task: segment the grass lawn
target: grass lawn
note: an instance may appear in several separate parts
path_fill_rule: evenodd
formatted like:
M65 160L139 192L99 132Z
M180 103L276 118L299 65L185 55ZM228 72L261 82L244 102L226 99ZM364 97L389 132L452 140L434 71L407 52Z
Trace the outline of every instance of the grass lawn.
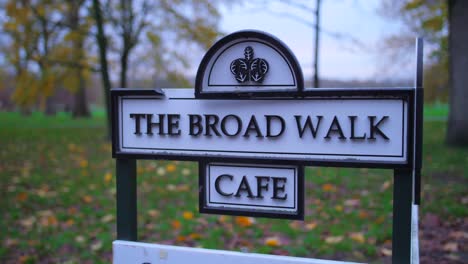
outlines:
M104 118L100 114L90 119L72 120L66 113L50 118L36 113L27 118L15 113L0 113L0 189L3 194L0 200L0 263L109 263L111 259L111 243L115 238L115 164L111 156L111 144L105 140ZM392 170L307 167L305 185L305 222L257 218L204 215L198 214L198 172L196 163L167 161L138 161L138 223L139 241L231 250L360 261L376 261L390 254L392 215ZM424 124L424 155L422 215L435 215L446 222L468 218L468 149L446 147L443 143L446 122L436 119ZM427 115L445 110L426 110Z

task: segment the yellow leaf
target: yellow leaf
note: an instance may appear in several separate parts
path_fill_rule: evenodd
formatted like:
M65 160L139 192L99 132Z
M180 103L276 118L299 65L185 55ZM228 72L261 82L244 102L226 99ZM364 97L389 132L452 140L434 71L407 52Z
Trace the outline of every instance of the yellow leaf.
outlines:
M341 205L336 205L335 208L336 211L341 212L343 211L343 206Z
M281 245L280 239L278 237L274 236L272 237L267 237L265 240L265 245L273 247L276 247Z
M363 243L365 242L365 238L362 232L355 232L357 233L352 233L349 235L352 240L362 244Z
M198 233L192 233L189 235L191 239L196 240L200 239L201 237L202 236Z
M107 183L109 183L112 179L112 174L109 172L107 172L104 177L104 181Z
M325 242L329 244L335 244L340 242L344 239L343 238L342 236L330 236L325 238Z
M235 223L240 226L243 227L247 227L251 226L255 223L255 219L251 217L239 216L235 218Z
M187 220L189 220L193 219L193 215L194 216L192 212L186 211L183 213L183 218Z
M176 171L176 166L173 164L168 164L166 167L167 172L171 173L175 171Z
M79 163L80 167L85 168L88 166L88 161L84 159L81 159Z

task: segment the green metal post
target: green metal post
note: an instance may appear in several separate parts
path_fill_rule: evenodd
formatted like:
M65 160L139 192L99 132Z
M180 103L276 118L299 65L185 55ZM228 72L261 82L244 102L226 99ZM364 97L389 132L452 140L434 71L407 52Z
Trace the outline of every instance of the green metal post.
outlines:
M136 159L116 159L116 166L117 204L117 240L137 241L137 199L136 176Z
M411 169L396 169L394 172L393 205L393 219L392 242L392 263L410 263L411 259L411 218L413 182Z

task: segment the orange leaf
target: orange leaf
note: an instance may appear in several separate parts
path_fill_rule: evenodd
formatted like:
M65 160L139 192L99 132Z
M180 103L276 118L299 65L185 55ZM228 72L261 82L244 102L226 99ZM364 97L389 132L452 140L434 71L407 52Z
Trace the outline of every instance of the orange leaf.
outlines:
M312 230L316 228L317 224L316 222L312 222L307 224L305 225L307 226L305 226L307 230Z
M190 236L191 239L196 240L201 238L201 235L198 233L191 233Z
M16 196L16 200L20 202L24 202L28 197L28 194L26 192L22 192L20 193Z
M182 242L186 241L186 237L181 235L180 235L176 237L176 241L181 242Z
M281 244L281 243L278 237L274 236L276 237L269 237L265 239L265 245L273 247L280 246Z
M94 199L90 196L88 195L86 195L82 197L83 202L87 203L91 203L93 200Z
M248 227L254 224L255 221L254 218L251 217L239 216L235 218L235 223L242 227Z
M322 190L326 192L332 192L336 190L335 186L334 186L331 184L327 183L327 184L322 185Z
M178 229L182 226L181 225L180 221L176 220L173 220L171 223L171 224L174 229Z

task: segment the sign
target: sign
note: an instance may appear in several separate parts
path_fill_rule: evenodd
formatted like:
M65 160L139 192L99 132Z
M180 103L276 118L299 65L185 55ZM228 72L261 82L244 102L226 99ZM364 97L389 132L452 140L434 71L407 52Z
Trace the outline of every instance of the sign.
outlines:
M201 213L209 213L239 215L239 213L243 215L257 216L278 218L303 219L303 203L304 199L303 170L303 166L279 165L245 164L219 163L209 163L207 164L200 164L200 188L199 207Z
M408 89L388 90L360 90L338 89L304 92L303 97L295 98L290 97L201 99L194 98L194 89L166 89L162 92L153 92L146 90L122 89L112 91L114 110L114 157L162 158L167 159L224 161L229 159L238 163L250 159L275 160L297 164L314 165L389 167L409 167L412 161L410 158L411 138L412 91Z
M113 242L113 264L126 264L130 263L143 264L159 264L157 263L172 264L199 263L208 264L230 263L243 264L249 264L253 263L260 264L342 264L346 263L350 264L352 262L345 262L306 258L249 253L238 252L222 250L216 250L175 246L117 240Z
M288 94L296 94L303 90L304 84L302 72L297 59L291 51L282 41L267 33L258 31L247 30L233 33L216 42L207 52L202 60L198 69L195 86L196 98L217 98L229 96L250 96L254 93L258 96L284 96Z

